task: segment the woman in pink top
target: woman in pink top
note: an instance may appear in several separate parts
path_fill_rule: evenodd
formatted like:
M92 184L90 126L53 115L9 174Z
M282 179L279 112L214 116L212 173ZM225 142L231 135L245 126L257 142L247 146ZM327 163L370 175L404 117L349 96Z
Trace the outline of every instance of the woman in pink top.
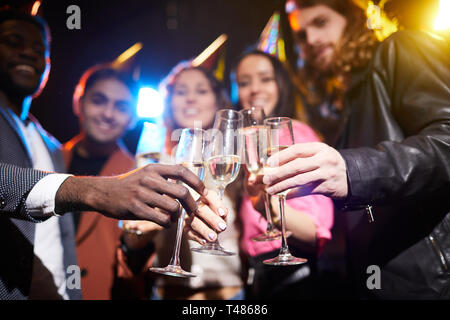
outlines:
M262 261L276 256L281 246L281 240L262 242L256 242L251 239L267 230L267 223L265 219L263 199L263 185L256 181L256 177L248 174L246 181L247 190L240 208L240 216L242 224L241 249L249 258L249 287L247 292L248 298L268 298L272 299L312 297L312 292L316 258L327 241L331 239L331 231L334 213L332 201L324 196L310 196L299 198L288 199L286 209L286 228L293 234L289 239L290 249L294 255L308 258L308 263L297 266L281 266L277 267L264 265ZM242 108L261 107L267 116L285 116L295 118L295 103L293 87L288 74L279 60L261 51L251 51L241 56L236 65L234 81L237 85L239 101ZM302 122L294 121L293 126L295 143L319 141L318 137L312 129ZM279 214L278 199L270 196L272 220L277 221Z

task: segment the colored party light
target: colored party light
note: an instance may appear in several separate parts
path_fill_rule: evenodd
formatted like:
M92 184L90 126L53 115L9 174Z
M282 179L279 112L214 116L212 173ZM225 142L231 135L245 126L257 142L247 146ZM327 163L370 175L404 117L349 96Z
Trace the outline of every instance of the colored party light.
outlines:
M156 118L162 115L164 108L164 104L163 99L158 91L152 88L148 87L142 87L139 91L137 109L137 113L138 117L143 118Z

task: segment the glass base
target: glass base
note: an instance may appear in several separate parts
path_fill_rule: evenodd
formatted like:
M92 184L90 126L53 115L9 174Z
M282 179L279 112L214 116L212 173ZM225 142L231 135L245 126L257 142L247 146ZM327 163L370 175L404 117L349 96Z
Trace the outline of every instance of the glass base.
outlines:
M263 261L263 263L267 265L282 266L297 265L302 264L307 262L309 260L302 258L298 258L293 256L289 253L282 254L280 253L277 257Z
M267 231L264 233L259 235L252 238L252 240L256 242L260 242L271 241L280 239L282 235L281 231L274 229L276 230L271 231ZM290 236L291 236L292 233L290 231L286 231L286 238Z
M169 265L164 268L151 267L149 270L150 271L161 274L170 276L187 278L190 277L194 277L198 276L192 273L191 273L184 270L179 266L171 265Z
M225 250L220 244L216 243L208 243L200 247L197 247L191 248L192 251L197 252L210 254L214 255L227 256L235 255L235 253Z

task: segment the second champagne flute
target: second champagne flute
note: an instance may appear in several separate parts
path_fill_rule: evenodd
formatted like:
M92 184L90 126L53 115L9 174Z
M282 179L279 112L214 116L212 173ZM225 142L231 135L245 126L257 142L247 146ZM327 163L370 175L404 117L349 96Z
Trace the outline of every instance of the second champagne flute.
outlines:
M165 129L163 126L156 123L144 122L142 132L138 141L135 158L135 167L138 168L151 164L159 163L161 155L162 150L164 147ZM143 235L141 231L137 229L131 228L128 222L120 220L118 223L119 228L128 233L134 234L137 236Z
M178 146L177 147L175 158L176 163L184 166L189 169L203 181L205 168L203 159L205 131L201 129L183 129ZM179 257L180 253L182 233L184 225L186 211L182 208L182 212L178 220L176 237L176 241L172 257L169 263L166 267L162 268L153 267L149 269L150 271L166 275L178 277L195 277L196 275L182 269ZM200 197L196 191L185 185L189 190L195 201Z
M222 200L226 186L234 181L238 175L240 167L242 142L241 140L242 116L239 112L229 109L223 109L218 112L216 116L215 121L209 140L207 147L206 165L211 177L215 184L218 190L220 197ZM193 251L218 255L234 255L235 253L225 250L216 238L216 242L208 243L200 247L196 247L191 249Z
M275 153L283 150L294 144L294 139L291 119L286 117L275 117L266 119L264 123L267 128L269 137L269 144L268 157ZM269 265L284 266L301 264L307 262L307 259L295 257L291 255L287 242L286 236L285 207L286 197L289 191L289 190L277 194L279 200L282 238L282 245L278 256L272 259L264 260L263 263ZM264 170L268 172L273 168L265 166Z
M264 164L267 159L268 141L268 132L266 127L264 126L265 114L263 108L254 107L241 110L240 112L243 116L243 127L244 151L246 168L251 173L257 176L259 175L263 175L263 168ZM281 236L281 232L276 228L272 222L270 207L269 196L265 191L264 194L264 201L267 226L265 232L252 238L253 241L271 241L279 239Z

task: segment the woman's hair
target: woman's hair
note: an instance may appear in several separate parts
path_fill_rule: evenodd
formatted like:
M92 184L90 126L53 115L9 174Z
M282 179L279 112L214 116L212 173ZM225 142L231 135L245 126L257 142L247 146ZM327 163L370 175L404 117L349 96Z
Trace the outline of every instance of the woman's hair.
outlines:
M231 75L232 89L232 96L238 98L238 90L236 75L237 69L242 60L251 55L258 55L267 58L274 68L275 82L276 82L279 94L279 98L275 107L271 115L265 115L268 116L275 116L295 117L296 109L296 103L294 89L290 76L287 70L280 61L280 60L262 51L253 49L245 52L239 57L234 65ZM238 104L239 104L239 101L233 101Z
M87 91L99 81L107 79L113 79L117 80L125 85L129 89L134 101L137 102L138 90L139 90L137 82L135 81L130 73L119 70L113 68L109 65L97 65L90 68L84 72L79 81L75 89L73 97L73 103L78 104L81 97L83 97Z
M207 79L215 96L218 109L230 108L231 103L223 84L218 80L210 70L199 66L195 67L188 62L183 61L176 65L162 82L160 88L163 93L164 91L164 98L165 106L163 116L164 122L169 132L179 128L179 124L176 123L173 116L172 103L172 99L176 82L181 73L188 70L199 70Z
M350 0L296 0L297 7L300 9L317 5L325 5L345 17L348 23L341 39L337 45L335 56L332 66L332 73L335 79L343 79L351 70L365 67L372 58L374 49L378 42L373 31L366 27L366 17L364 11L358 7ZM304 67L300 71L300 76L306 85L306 91L311 92L316 91L320 82L323 90L329 91L323 78L316 69L305 61ZM346 88L339 88L342 84L336 84L338 91ZM317 94L323 94L322 91Z

